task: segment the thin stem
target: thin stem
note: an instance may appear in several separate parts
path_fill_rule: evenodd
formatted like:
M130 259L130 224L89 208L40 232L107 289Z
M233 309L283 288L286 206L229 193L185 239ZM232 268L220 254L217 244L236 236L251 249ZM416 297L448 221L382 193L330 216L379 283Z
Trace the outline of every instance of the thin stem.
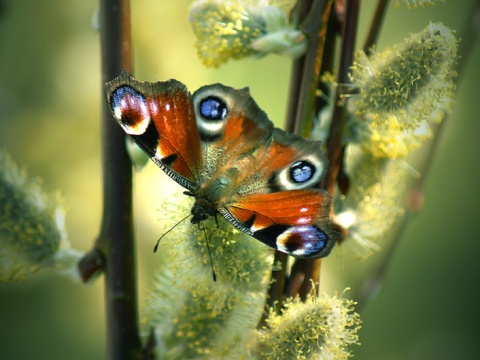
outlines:
M311 131L315 114L316 92L320 78L320 72L326 36L327 25L331 7L331 0L315 0L312 5L307 17L301 24L301 28L307 37L309 42L303 66L302 76L299 89L297 96L294 124L294 132L304 137L308 137Z
M286 115L285 128L287 131L292 132L297 128L297 109L305 104L305 91L302 94L301 87L305 86L304 75L306 63L306 58L317 52L311 51L312 47L310 42L311 34L306 34L309 38L309 50L307 50L307 54L296 60L293 63L291 74L290 86L288 103ZM277 251L275 254L275 265L276 269L273 271L271 276L272 282L268 291L267 308L274 307L280 309L282 305L286 279L287 259L286 255ZM315 6L311 0L301 0L297 2L295 10L298 12L298 17L301 23L305 22L307 17L309 17ZM316 12L319 8L319 1L315 1L316 5ZM261 320L259 326L264 323L265 315ZM322 13L316 14L321 18ZM312 37L316 38L316 34Z
M288 101L287 105L285 125L284 127L286 131L294 133L297 108L298 104L298 95L300 92L300 88L302 80L302 75L306 57L305 55L293 61L290 79L290 84ZM311 0L298 0L294 11L298 11L298 17L300 22L304 21L311 7Z
M378 0L377 6L375 12L374 17L371 24L367 38L363 47L363 49L368 55L372 50L374 45L377 43L378 39L385 15L389 0Z
M338 23L335 11L331 11L330 14L327 26L327 30L320 74L321 75L327 72L332 73L334 68L334 62L336 43L336 35L338 32ZM305 277L302 281L300 286L299 293L302 299L306 299L306 296L312 292L312 288L316 286L316 292L320 293L320 274L322 261L319 259L317 260L311 260L303 261L299 264L304 264L305 268L304 270ZM321 81L318 88L325 96L317 97L316 106L316 113L319 113L325 106L329 105L327 100L325 98L329 96L329 90ZM319 118L316 122L320 122ZM317 124L318 127L321 124Z
M337 92L335 96L334 108L329 136L327 143L327 156L330 162L329 170L323 182L322 187L326 189L333 195L337 177L341 164L341 157L343 153L343 145L344 109L341 99L341 95ZM359 7L359 0L348 0L346 7L340 62L338 74L338 84L344 84L348 82L348 75L353 59L357 29L357 23ZM321 288L318 283L321 269L321 259L316 260L297 260L298 272L293 272L290 281L294 283L288 287L292 290L298 289L301 299L305 299L312 290L312 286L317 286L317 294ZM287 295L295 295L292 293L287 293Z
M275 308L278 314L282 306L283 300L282 296L285 285L285 281L287 266L287 255L281 252L277 251L275 252L274 267L275 267L271 275L271 283L268 292L267 300L266 305L266 310L271 308ZM264 311L257 327L257 328L261 328L266 325L267 311Z
M294 61L291 76L289 96L285 129L290 132L295 132L304 136L308 136L312 126L315 110L316 90L319 82L321 62L325 42L327 23L331 5L331 0L308 0L298 1L296 9L302 29L309 40L309 44L306 55ZM272 284L269 289L267 302L267 306L281 308L283 293L286 289L285 282L287 255L277 252L274 257L276 265L281 267L281 271L276 270L272 272ZM259 324L263 323L263 318Z
M96 243L96 249L101 251L105 259L105 298L107 333L107 359L141 359L141 345L138 328L135 259L133 228L132 193L132 167L125 149L125 135L112 118L103 95L104 84L119 74L124 69L131 72L130 6L129 0L100 0L102 70L102 130L103 152L103 214L100 234Z
M343 131L345 119L345 99L338 90L335 95L331 126L327 143L327 156L330 162L329 169L323 181L323 187L333 195L335 189L337 177L341 163L341 157L343 153ZM343 85L349 83L349 78L348 76L353 59L355 48L355 43L357 31L357 24L359 8L359 0L348 0L346 7L346 18L344 26L338 75L338 84Z

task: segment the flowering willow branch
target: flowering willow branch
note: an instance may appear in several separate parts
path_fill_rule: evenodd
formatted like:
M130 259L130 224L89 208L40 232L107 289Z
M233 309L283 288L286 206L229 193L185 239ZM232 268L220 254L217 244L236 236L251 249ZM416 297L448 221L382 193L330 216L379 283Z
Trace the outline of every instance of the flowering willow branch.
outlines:
M206 67L218 67L231 59L238 60L248 56L260 57L270 53L274 53L294 58L304 53L306 45L306 39L300 30L296 29L288 23L286 12L278 7L270 5L265 1L200 0L193 3L190 12L189 20L196 37L195 45L199 58Z
M348 346L352 344L358 344L358 334L360 320L359 315L353 311L354 303L337 295L333 296L324 295L320 297L310 297L303 303L298 297L286 301L282 315L271 312L267 321L268 327L258 332L258 344L254 350L259 354L261 359L266 360L282 359L286 360L309 359L332 359L339 360L351 357Z
M440 143L442 138L443 132L447 123L448 115L435 129L435 135L431 144L421 162L418 166L420 173L419 177L415 179L410 188L407 198L407 204L404 215L398 222L395 232L392 236L391 242L385 250L382 258L380 262L362 282L353 297L358 301L357 309L362 309L370 298L375 294L382 285L392 257L410 221L421 207L423 203L423 195L424 187ZM470 14L472 14L472 21L465 21L466 25L461 34L462 41L459 46L459 52L457 68L459 76L453 79L455 86L459 83L463 74L462 70L468 60L476 38L478 37L478 29L476 29L474 19L479 17L480 11L480 5L475 4Z

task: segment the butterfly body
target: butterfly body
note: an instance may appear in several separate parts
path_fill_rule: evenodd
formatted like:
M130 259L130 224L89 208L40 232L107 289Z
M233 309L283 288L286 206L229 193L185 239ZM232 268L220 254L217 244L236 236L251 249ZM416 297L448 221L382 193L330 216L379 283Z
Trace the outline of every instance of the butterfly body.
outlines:
M340 235L331 229L328 219L331 197L326 191L317 188L327 168L327 162L321 151L319 142L310 141L276 128L251 97L247 89L236 90L219 84L204 86L191 95L183 84L175 80L154 83L138 82L125 73L106 84L106 95L113 115L120 125L166 174L188 190L186 194L196 198L192 210L192 223L198 223L219 213L235 227L276 249L297 257L311 258L327 256Z

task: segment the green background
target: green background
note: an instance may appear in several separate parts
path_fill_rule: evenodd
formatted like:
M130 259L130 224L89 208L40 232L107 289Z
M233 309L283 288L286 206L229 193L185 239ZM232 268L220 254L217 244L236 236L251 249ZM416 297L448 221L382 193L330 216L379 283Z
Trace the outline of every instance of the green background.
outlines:
M480 168L478 139L480 132L478 109L480 49L477 43L465 65L453 114L449 117L440 148L427 181L424 208L409 225L388 270L385 285L374 299L370 300L362 312L361 346L353 346L356 359L480 359L479 332L479 313L480 237L477 230ZM99 119L102 91L100 79L99 35L92 27L97 1L70 2L54 0L32 1L2 1L0 11L0 146L8 150L17 163L27 168L30 175L42 178L45 189L63 193L67 210L67 229L72 246L86 251L90 248L100 226L101 198L100 138ZM87 287L52 273L45 271L29 277L25 283L0 285L0 359L103 359L105 352L103 293L102 278ZM138 79L152 81L176 77L193 90L206 83L219 82L236 87L249 86L256 101L278 125L282 126L286 104L290 64L289 60L273 56L230 63L218 70L204 69L196 58L191 31L187 21L188 1L132 1L132 17L135 73ZM140 303L152 281L154 265L162 260L150 250L160 231L159 201L166 196L163 183L170 188L176 187L151 163L135 180L135 199L138 243ZM473 1L450 1L432 8L412 10L390 6L379 48L400 41L411 33L420 31L431 21L440 21L459 32L470 20ZM345 251L338 250L324 262L322 283L326 292L342 291L348 286L354 289L359 279L381 257L375 254L365 262L356 260ZM361 46L372 12L373 1L366 1L361 13L359 41Z

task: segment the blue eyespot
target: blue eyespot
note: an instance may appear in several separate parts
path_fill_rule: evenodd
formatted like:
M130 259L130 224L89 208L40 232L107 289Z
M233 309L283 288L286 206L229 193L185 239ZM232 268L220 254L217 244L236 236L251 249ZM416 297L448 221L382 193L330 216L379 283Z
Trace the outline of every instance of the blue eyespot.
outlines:
M213 96L209 96L201 101L199 105L199 112L202 117L207 120L224 120L228 113L228 110L225 102L221 99L217 97Z
M146 99L138 91L127 85L125 85L118 88L112 92L110 102L114 111L118 107L124 107L125 104L123 103L127 97L131 98L133 100L140 102L142 105L146 103Z
M309 181L313 176L315 172L315 166L309 162L304 160L295 163L291 166L290 171L290 178L293 182L298 183L303 183Z

